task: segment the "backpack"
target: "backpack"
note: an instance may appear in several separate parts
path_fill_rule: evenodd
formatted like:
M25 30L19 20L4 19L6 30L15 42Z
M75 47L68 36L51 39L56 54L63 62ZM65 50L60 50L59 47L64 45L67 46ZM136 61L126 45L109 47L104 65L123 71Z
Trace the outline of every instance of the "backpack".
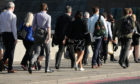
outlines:
M99 17L96 23L95 22L95 26L94 35L98 37L100 36L104 36L106 31L105 32L105 27L101 22L100 20L101 16L100 14Z
M129 16L129 17L123 19L122 21L121 30L121 34L126 35L132 33L134 29L132 23L132 17Z

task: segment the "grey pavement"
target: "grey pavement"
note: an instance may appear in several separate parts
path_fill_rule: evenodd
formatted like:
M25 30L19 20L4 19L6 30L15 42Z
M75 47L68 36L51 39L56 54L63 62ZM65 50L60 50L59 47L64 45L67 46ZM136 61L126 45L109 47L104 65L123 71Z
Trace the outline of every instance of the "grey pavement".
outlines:
M44 68L40 71L33 71L33 74L29 74L27 71L23 71L20 66L20 62L14 62L14 69L18 70L17 71L16 73L12 74L7 74L7 72L6 71L0 72L0 84L67 84L79 82L84 82L89 81L102 79L111 78L121 77L140 76L140 70L139 63L134 63L133 59L131 58L130 62L130 67L128 69L124 69L120 67L118 63L116 62L113 63L108 60L108 63L104 64L103 65L101 68L97 69L92 69L91 66L91 58L89 58L89 62L88 66L84 66L85 70L86 71L75 71L75 70L70 68L70 60L64 59L62 60L60 69L58 70L57 71L54 67L55 60L51 60L50 63L51 68L54 70L54 73L44 73ZM44 61L42 65L44 66Z

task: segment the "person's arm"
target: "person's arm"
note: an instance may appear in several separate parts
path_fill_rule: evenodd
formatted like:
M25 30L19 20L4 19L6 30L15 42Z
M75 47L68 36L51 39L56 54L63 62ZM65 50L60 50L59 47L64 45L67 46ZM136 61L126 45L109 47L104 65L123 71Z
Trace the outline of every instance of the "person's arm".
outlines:
M49 43L49 42L51 38L51 15L48 19L47 23L45 24L47 24L47 28L48 36L46 38L47 43Z
M33 30L34 32L37 24L37 15L38 14L34 15L33 24Z
M17 29L16 25L17 17L14 15L12 19L12 24L11 22L12 27L10 28L12 28L12 32L15 40L16 41L15 44L17 41Z
M112 35L111 24L112 23L108 22L108 30L109 36L111 39L112 41Z
M105 33L104 40L107 40L108 36L108 31L107 24L103 16L101 16L101 20L103 25L104 25L106 32Z

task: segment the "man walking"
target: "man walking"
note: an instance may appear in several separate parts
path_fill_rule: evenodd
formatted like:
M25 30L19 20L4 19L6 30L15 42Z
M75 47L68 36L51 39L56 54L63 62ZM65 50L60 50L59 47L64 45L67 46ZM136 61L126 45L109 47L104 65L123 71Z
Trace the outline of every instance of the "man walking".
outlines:
M45 41L43 41L40 43L38 43L38 39L35 39L34 50L35 52L32 59L30 60L29 69L28 68L29 73L32 73L31 65L35 62L36 62L39 55L40 55L41 50L41 46L42 44L45 49L46 54L45 67L45 72L47 73L51 73L54 71L50 69L49 66L50 52L50 45L51 31L51 16L48 14L47 13L48 7L46 3L42 3L40 7L41 10L42 11L36 14L34 19L33 26L35 33L36 36L36 30L37 32L39 27L42 32L44 30L46 32L45 35Z
M59 69L62 55L64 51L65 47L66 39L66 32L69 26L69 25L72 21L71 13L72 15L72 10L71 6L66 6L65 12L66 13L62 15L57 19L55 31L55 38L57 38L56 42L59 46L59 49L57 53L56 58L55 68L58 69ZM74 62L75 60L73 55L74 53L75 52L71 52L72 49L68 49L70 50L70 57L72 62L71 61L72 65L71 63L72 66L70 67L74 67Z
M92 58L92 68L95 68L93 69L100 67L102 65L99 58L99 52L101 45L102 40L105 40L106 40L108 35L107 36L107 32L106 29L107 31L107 26L105 20L103 16L99 15L99 8L97 7L93 7L92 11L93 13L93 15L90 19L89 17L88 24L88 28L90 32L91 33L92 33L95 38L95 42L93 46L92 44L92 49L94 53L93 57ZM104 39L103 38L104 35ZM93 47L94 45L94 49Z
M8 10L7 10L2 13L1 12L0 19L0 27L2 34L3 42L5 47L5 51L3 59L0 61L0 71L2 71L4 62L8 59L8 73L12 73L16 72L14 71L12 66L13 64L14 53L16 42L17 44L17 31L16 24L17 18L15 14L13 13L15 8L15 4L13 2L9 2L7 6L8 8Z
M121 50L120 54L119 63L121 67L125 68L129 67L129 63L128 56L129 50L132 42L132 38L135 26L135 23L133 19L129 14L129 9L128 8L124 8L123 11L124 15L121 19L116 22L116 24L114 34L113 40L115 40L116 35L117 36L119 40L119 41L121 44Z

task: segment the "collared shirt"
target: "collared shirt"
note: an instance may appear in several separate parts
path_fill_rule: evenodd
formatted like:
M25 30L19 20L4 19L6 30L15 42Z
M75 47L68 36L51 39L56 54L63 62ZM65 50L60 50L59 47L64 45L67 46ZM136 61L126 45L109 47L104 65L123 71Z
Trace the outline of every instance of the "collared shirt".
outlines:
M94 34L95 27L95 23L96 23L99 17L99 14L94 14L93 16L89 18L88 23L88 29L90 33ZM103 25L105 26L106 30L106 36L105 34L106 38L108 36L107 33L108 33L107 30L107 25L103 16L101 16L100 20Z
M16 41L17 39L17 31L16 24L17 18L15 14L9 10L7 10L3 12L0 14L0 31L1 33L6 32L12 32L15 39Z
M33 26L36 27L38 26L39 28L43 28L47 30L49 28L51 28L51 16L50 15L45 12L47 11L42 11L36 14L33 22Z
M107 27L107 31L110 38L112 39L112 35L111 24L110 22L106 21Z

